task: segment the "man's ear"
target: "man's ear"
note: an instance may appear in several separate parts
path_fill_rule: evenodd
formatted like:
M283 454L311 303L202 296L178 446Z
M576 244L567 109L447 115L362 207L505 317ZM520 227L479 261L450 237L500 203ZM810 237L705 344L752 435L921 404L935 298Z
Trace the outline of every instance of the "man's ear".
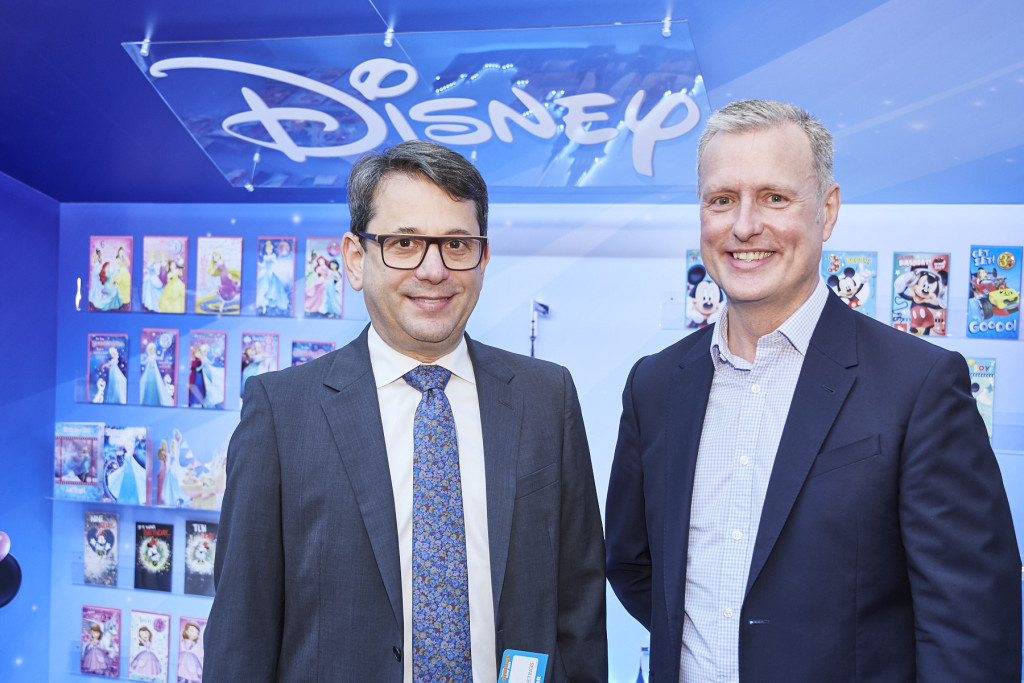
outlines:
M838 214L841 202L840 197L840 186L835 182L825 196L823 211L823 229L822 242L827 241L830 237L838 218Z
M359 237L351 232L344 234L341 247L346 276L352 288L357 291L361 291L363 284L363 271L364 259L366 255Z

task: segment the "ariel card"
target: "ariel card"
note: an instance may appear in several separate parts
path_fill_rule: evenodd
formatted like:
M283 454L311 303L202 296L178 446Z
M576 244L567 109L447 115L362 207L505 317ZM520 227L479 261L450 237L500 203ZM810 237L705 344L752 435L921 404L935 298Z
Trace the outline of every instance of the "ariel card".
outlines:
M100 479L103 469L103 449L104 423L68 422L58 422L55 427L54 472L54 487L53 494L55 498L79 500L96 500L100 498Z
M200 595L214 597L213 571L216 554L218 523L201 521L185 521L186 536L184 590L185 594Z
M121 611L117 608L83 605L82 610L81 639L81 665L80 669L82 673L116 678L120 676L120 642Z
M238 315L240 311L242 252L243 237L209 237L199 236L197 240L197 272L195 292L195 312L200 314L221 315Z
M258 237L257 242L257 277L256 314L262 316L289 317L293 315L294 286L296 258L294 237Z
M188 406L212 409L221 409L225 407L224 393L226 370L226 347L227 333L222 331L192 330L190 334Z
M970 284L967 321L967 337L1000 339L1017 339L1019 335L1022 246L972 246L970 254Z
M275 333L262 333L242 332L241 374L241 388L243 396L245 383L249 377L278 369L279 357L279 336Z
M976 402L977 407L985 423L989 438L992 438L994 403L994 391L996 359L992 358L966 358L972 383L971 390Z
M188 263L188 238L184 236L143 236L143 265L141 295L142 310L147 312L168 313L184 313Z
M87 511L84 514L84 582L90 584L112 586L117 586L118 566L118 513Z
M140 369L139 401L140 405L163 406L175 406L177 394L178 329L164 329L144 328L141 333L140 346L142 353Z
M173 524L136 522L135 575L134 588L143 589L170 592L171 588Z
M133 238L129 236L90 236L89 282L88 291L88 311L131 311L132 250Z
M338 318L342 317L344 282L341 255L341 238L306 238L306 247L304 285L304 317L319 318Z
M687 270L686 320L688 328L702 328L717 321L725 300L724 292L709 276L702 262L700 250L687 250L686 258Z
M179 618L178 638L177 679L178 683L201 683L204 660L204 638L207 619L203 618L183 616Z
M827 285L849 308L859 311L871 317L875 317L875 295L878 257L877 252L859 251L822 251L821 274Z
M123 504L146 505L151 503L150 493L152 484L152 460L148 427L125 427L105 425L104 458L101 500Z
M335 344L331 342L303 341L293 341L292 345L291 366L301 365L331 352L335 350Z
M90 333L87 339L88 369L88 402L95 403L127 404L127 380L128 340L127 334L111 333Z
M170 615L132 610L129 638L129 679L157 683L166 683L168 676L169 644L171 628Z
M193 451L180 429L174 427L168 438L161 438L157 447L156 504L162 506L216 510L220 508L226 484L226 459L228 439L224 440L219 446L209 439L200 439L197 443L197 450Z
M946 335L947 293L950 254L934 253L916 253L896 252L894 256L892 315L892 327L919 335Z

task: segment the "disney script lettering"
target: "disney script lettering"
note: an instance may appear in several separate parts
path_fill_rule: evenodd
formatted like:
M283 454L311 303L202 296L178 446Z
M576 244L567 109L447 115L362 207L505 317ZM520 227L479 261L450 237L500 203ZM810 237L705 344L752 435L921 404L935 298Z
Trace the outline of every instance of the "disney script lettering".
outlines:
M487 120L450 112L470 110L481 105L476 99L460 97L439 98L414 104L405 114L393 102L384 102L385 117L355 95L310 78L280 69L231 59L200 57L180 57L156 61L149 69L154 78L166 77L169 71L180 69L212 69L252 75L296 86L323 95L352 111L366 125L366 133L356 141L331 146L305 147L297 145L282 125L284 121L306 121L322 124L326 133L339 129L339 121L326 112L303 107L270 107L258 93L245 86L240 91L249 109L224 118L222 128L229 134L252 143L279 151L294 161L302 162L311 157L339 157L361 155L381 145L387 137L389 123L404 140L418 139L410 120L424 124L425 136L448 145L478 145L495 137L508 144L514 141L512 124L540 139L553 139L559 130L554 116L540 101L514 85L510 91L527 110L522 113L497 99L487 103ZM633 133L632 160L635 171L651 178L656 144L678 138L694 130L700 119L699 105L685 92L666 92L645 116L638 115L648 93L640 89L629 100L622 123ZM554 104L566 109L561 117L568 140L581 145L605 144L620 135L620 126L597 127L599 123L609 121L609 115L600 109L616 103L614 96L594 91L553 99ZM385 58L373 58L362 62L351 71L348 83L368 102L406 95L420 79L412 65ZM250 123L261 124L271 140L256 139L237 132L234 127ZM678 107L686 108L682 121L665 125ZM401 82L391 84L390 77L400 75Z

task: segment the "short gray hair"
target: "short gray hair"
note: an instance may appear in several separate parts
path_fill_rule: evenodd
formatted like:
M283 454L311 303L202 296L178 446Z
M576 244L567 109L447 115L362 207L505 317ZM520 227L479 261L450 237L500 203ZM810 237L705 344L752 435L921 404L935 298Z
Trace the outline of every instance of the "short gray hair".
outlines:
M731 103L712 114L708 121L698 144L697 159L698 194L702 193L701 169L704 153L712 138L719 133L743 133L777 127L789 123L796 124L806 135L810 144L817 182L818 202L822 200L833 183L833 147L832 136L822 123L801 108L782 102L763 100L744 100Z

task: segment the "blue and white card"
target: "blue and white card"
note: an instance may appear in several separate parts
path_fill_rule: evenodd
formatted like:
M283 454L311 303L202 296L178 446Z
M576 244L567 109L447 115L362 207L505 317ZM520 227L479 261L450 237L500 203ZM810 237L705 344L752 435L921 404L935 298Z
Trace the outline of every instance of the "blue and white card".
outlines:
M543 683L546 671L548 655L530 652L506 649L503 654L498 683Z

